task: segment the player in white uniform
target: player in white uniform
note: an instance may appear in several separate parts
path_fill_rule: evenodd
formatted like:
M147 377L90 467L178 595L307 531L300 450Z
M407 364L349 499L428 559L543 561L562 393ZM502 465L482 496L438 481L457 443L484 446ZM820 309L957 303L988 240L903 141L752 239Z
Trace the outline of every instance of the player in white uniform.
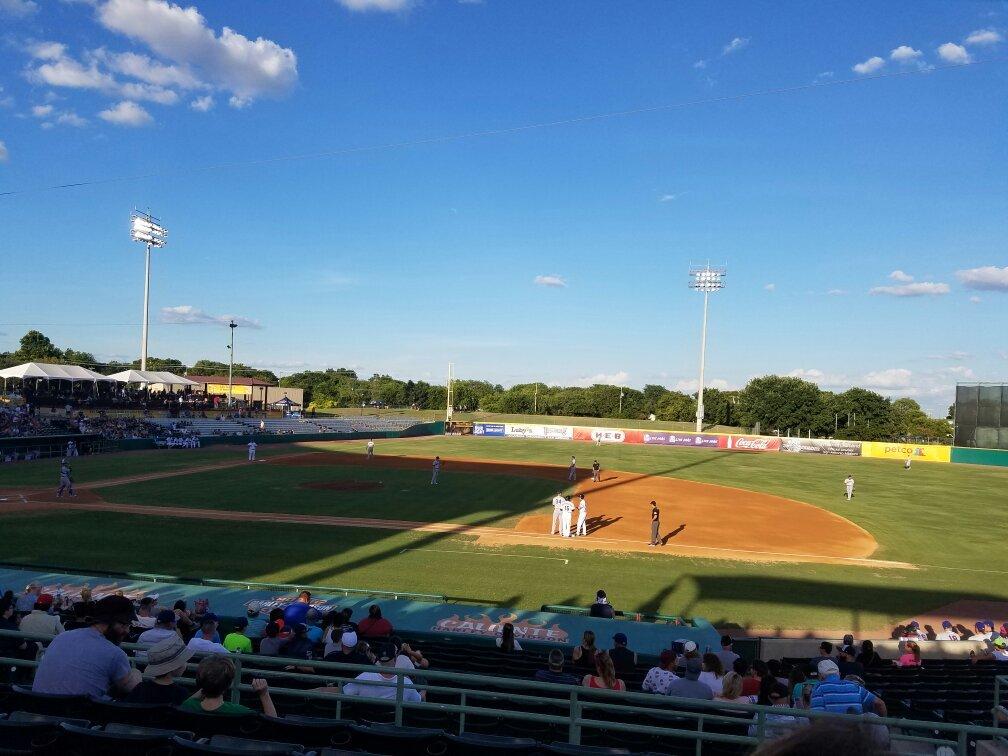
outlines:
M247 444L248 450L248 461L256 461L256 453L257 445L254 440L249 440L251 441Z
M67 451L66 453L67 457L75 457L79 456L79 454L75 441L72 440L67 443Z
M369 460L373 458L374 450L374 443L373 439L369 439L366 446L366 458Z
M586 528L587 508L586 500L584 494L581 494L578 505L578 516L575 536L586 536L587 534Z
M855 481L852 475L848 475L844 482L846 494L846 498L849 502L853 498L854 492Z
M432 467L432 474L431 485L438 485L438 478L441 467L441 461L439 456L436 456L433 462Z
M66 459L62 459L60 465L60 474L59 485L56 497L60 498L63 496L64 490L68 490L70 496L74 497L77 495L73 487L70 466L67 464Z
M563 501L561 512L561 535L566 538L571 537L571 524L573 505L571 501L565 498Z
M576 461L574 456L572 456L569 466L568 475L568 481L574 481L576 478Z
M558 492L552 499L553 511L550 535L559 532L560 528L561 512L564 499L561 493Z
M905 461L904 464L904 469L908 470L911 469L911 458L912 457L908 456Z

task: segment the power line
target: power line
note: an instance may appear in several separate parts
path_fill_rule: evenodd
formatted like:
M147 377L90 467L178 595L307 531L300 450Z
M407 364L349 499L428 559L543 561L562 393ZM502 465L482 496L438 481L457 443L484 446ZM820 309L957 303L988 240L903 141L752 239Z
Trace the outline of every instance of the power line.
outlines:
M337 148L306 153L227 162L99 179L84 180L38 187L31 187L0 192L0 197L6 197L66 189L70 189L155 178L161 178L296 161L315 160L390 150L517 133L539 129L581 124L601 120L646 114L704 105L742 101L750 99L894 78L935 74L939 72L973 66L1005 62L1008 58L993 58L988 60L938 66L927 70L916 69L772 88L731 95L682 101L678 102L519 125L356 147Z

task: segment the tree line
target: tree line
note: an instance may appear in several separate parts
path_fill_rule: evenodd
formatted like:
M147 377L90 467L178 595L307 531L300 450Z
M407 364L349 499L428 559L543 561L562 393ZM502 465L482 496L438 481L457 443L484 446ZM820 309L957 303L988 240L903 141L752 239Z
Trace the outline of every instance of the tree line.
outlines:
M741 390L725 391L711 388L704 391L705 425L737 426L762 432L866 440L879 440L915 438L948 439L952 433L948 419L930 418L915 400L908 397L892 399L858 386L842 392L824 391L815 384L796 377L769 375L753 379ZM694 421L697 396L650 383L641 389L600 384L584 387L528 383L507 387L481 380L455 380L452 385L455 411L556 416L608 417L635 420ZM234 374L303 389L305 407L321 409L380 403L391 408L444 409L447 403L446 386L376 374L364 379L351 369L343 368L301 372L278 379L274 373L235 363ZM139 361L99 363L90 352L58 348L42 333L32 330L22 337L18 351L0 353L0 368L31 361L79 364L105 374L139 366ZM148 369L195 374L227 375L228 364L202 358L189 367L176 358L148 358Z

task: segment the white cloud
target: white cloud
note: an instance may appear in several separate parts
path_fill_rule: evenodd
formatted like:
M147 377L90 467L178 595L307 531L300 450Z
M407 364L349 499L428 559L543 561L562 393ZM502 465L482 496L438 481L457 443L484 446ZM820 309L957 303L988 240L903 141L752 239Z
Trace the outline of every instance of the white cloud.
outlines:
M676 382L672 389L683 393L690 394L697 393L699 384L698 379L684 379ZM723 379L705 380L705 389L712 388L724 391L729 389L729 383Z
M15 18L24 18L35 13L38 9L37 3L32 0L0 0L0 16L4 15Z
M709 61L702 59L695 61L691 66L696 69L703 69L707 67Z
M893 280L903 283L908 283L913 281L914 277L905 273L901 270L898 269L891 272L888 277Z
M213 96L207 95L195 99L190 102L190 108L200 112L206 112L212 109L215 103Z
M923 282L918 282L895 286L886 286L874 287L868 291L873 295L886 295L898 297L912 297L944 295L950 293L950 287L946 283Z
M59 124L80 127L87 125L88 120L80 116L73 111L67 111L62 113L57 117L56 122Z
M969 298L969 301L974 304L977 304L982 302L983 301L981 297L977 296L974 295Z
M158 87L178 87L184 89L196 89L205 86L192 72L178 66L164 64L154 60L148 56L131 52L119 53L111 53L103 49L92 51L96 58L105 62L112 71Z
M929 355L929 359L942 360L948 360L959 361L971 358L974 355L963 351L953 351L946 354L935 354Z
M795 369L786 374L788 377L796 377L816 384L825 387L836 387L850 384L848 377L842 374L836 374L826 373L821 370L813 368L814 369Z
M49 116L53 111L54 109L53 105L37 105L32 107L31 110L32 115L37 118L44 118Z
M122 101L113 107L102 111L98 114L99 118L116 125L130 127L138 127L147 125L153 121L149 113L141 106L131 101Z
M238 326L257 330L262 328L261 324L256 320L242 317L226 315L212 315L190 305L182 305L171 307L163 307L160 312L160 321L164 323L205 325L218 325L227 326L232 319Z
M177 103L179 99L178 95L174 90L166 89L156 85L152 85L141 83L130 82L122 84L119 91L121 96L132 100L143 100L153 102L164 105L173 105Z
M854 65L851 70L860 75L865 75L873 73L883 68L885 64L885 60L878 56L874 56L862 62Z
M730 54L746 47L750 43L750 38L734 37L729 43L725 45L722 51L722 56Z
M976 30L969 34L965 39L965 43L969 45L978 46L992 45L1001 42L1003 39L1002 35L996 29L988 28L989 29Z
M675 201L686 193L684 190L684 192L664 194L658 197L658 201L663 203L668 202Z
M773 283L768 283L763 287L765 291L771 292L775 291L775 284Z
M0 140L0 162L7 162L9 157L9 152L3 140Z
M226 26L218 34L210 28L195 6L183 8L163 0L108 0L98 11L98 20L106 28L143 43L154 52L182 67L169 73L175 77L186 73L249 102L260 96L278 97L290 91L298 80L296 53L270 40L260 37L252 40ZM156 69L157 75L169 75L168 70Z
M901 45L891 51L889 56L891 60L901 63L910 63L923 56L923 52L907 45Z
M827 293L830 296L842 296L847 294L848 292L845 290L837 288L829 289Z
M534 279L534 284L541 286L554 287L566 287L567 283L564 278L557 274L553 274L549 275L537 275Z
M834 71L825 71L819 73L816 77L816 81L823 81L828 79L832 79L834 76Z
M236 95L232 95L228 102L229 106L235 109L243 109L252 104L252 99L247 97L243 97Z
M599 373L592 376L582 378L577 380L577 385L588 387L596 384L626 386L630 375L624 371L619 371L612 374Z
M66 45L53 41L43 41L31 44L26 49L33 58L41 60L57 60L65 56Z
M414 4L415 0L337 0L339 4L351 11L360 12L372 11L389 12L403 11L409 8Z
M977 268L957 271L956 276L964 286L971 289L1008 292L1008 266L1001 268L994 266L986 266Z
M954 64L966 64L971 62L971 58L965 47L948 41L937 48L938 55L946 62Z
M30 80L47 84L52 86L85 89L114 90L116 83L114 78L106 72L99 70L96 62L92 60L89 65L85 66L80 62L61 53L58 57L45 58L46 62L33 69L29 68L27 74ZM50 48L51 53L56 48Z
M891 368L885 370L869 372L862 377L861 384L867 388L890 389L901 389L911 387L913 374L909 369L901 368Z

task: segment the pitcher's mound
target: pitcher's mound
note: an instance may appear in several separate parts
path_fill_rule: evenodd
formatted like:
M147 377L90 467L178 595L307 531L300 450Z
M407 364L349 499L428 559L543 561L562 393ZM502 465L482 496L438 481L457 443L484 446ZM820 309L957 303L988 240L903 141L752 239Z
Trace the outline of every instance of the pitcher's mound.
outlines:
M370 491L381 490L383 487L383 483L378 481L337 480L339 481L319 482L309 482L300 484L300 488L319 490L342 491Z

